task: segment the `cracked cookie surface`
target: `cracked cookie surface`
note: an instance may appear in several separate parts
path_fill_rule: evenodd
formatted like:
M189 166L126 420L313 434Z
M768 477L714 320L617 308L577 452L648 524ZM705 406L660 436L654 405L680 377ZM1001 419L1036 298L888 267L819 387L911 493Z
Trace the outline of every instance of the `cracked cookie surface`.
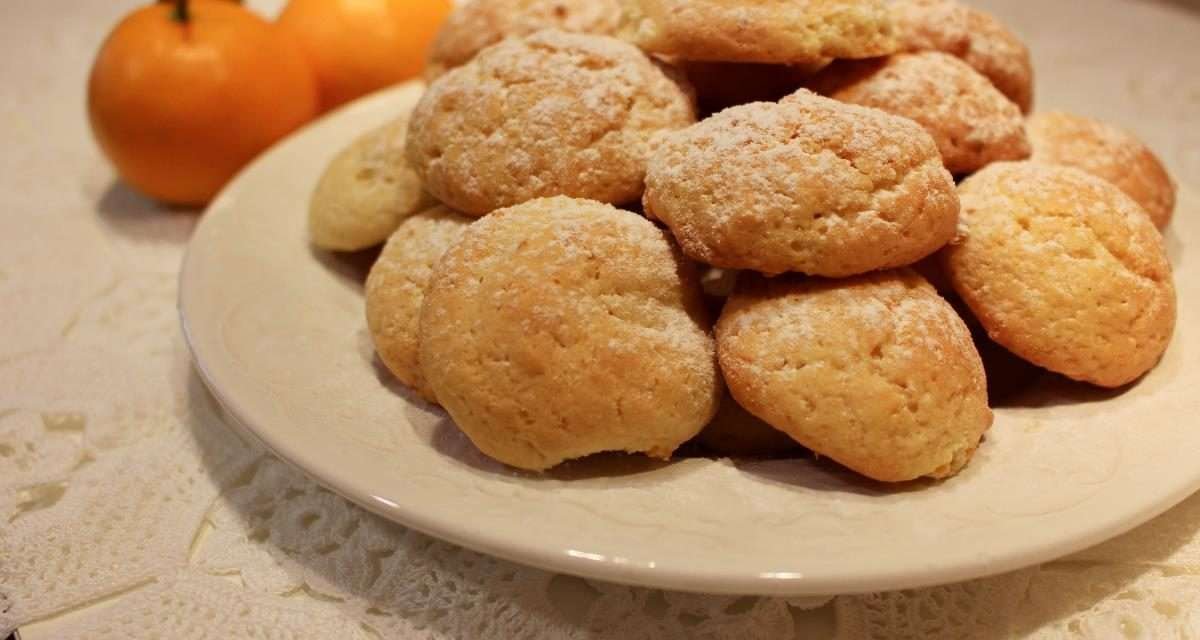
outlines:
M466 435L486 454L514 467L541 471L569 459L604 451L642 452L662 459L699 432L716 411L722 387L716 367L714 344L696 272L664 232L641 216L595 202L560 197L536 200L495 212L473 224L436 266L420 318L420 361L437 398Z
M446 250L453 245L473 220L443 206L437 206L410 217L401 223L389 239L369 273L365 286L365 305L367 325L379 359L398 380L415 391L428 402L437 401L425 378L419 362L418 334L419 319L424 293L435 265Z
M802 90L776 103L757 103L731 108L682 131L669 135L650 161L644 203L647 215L667 223L689 257L722 268L751 269L766 273L798 272L837 277L911 264L937 250L954 236L958 205L953 183L930 136L913 122L873 109L845 104Z
M1139 205L1110 183L1074 168L1024 162L994 164L961 183L963 236L944 250L944 268L955 289L994 340L1028 361L1069 377L1106 387L1118 387L1139 378L1158 361L1172 337L1177 313L1172 271L1160 235Z
M997 89L1017 105L1023 113L1029 113L1032 107L1034 88L1034 73L1030 50L1014 33L992 15L961 3L956 0L898 0L889 5L901 51L941 51L960 58L979 73L988 78Z
M434 81L415 109L409 130L407 156L431 193L441 201L465 213L478 216L535 198L562 195L619 204L636 201L642 192L646 161L663 132L687 126L696 120L693 95L682 75L651 59L631 45L609 37L547 30L519 39L508 39L481 52L477 57Z
M720 363L731 394L749 411L817 453L868 477L885 482L900 482L928 476L938 478L954 475L968 462L993 418L987 402L985 373L966 326L947 302L914 271L902 269L842 280L749 277L741 278L715 329Z
M887 8L881 0L759 0L755 2L736 0L623 0L624 16L619 35L649 52L690 60L794 64L811 63L830 58L863 58L890 54L896 46Z
M556 28L564 31L608 35L615 32L621 19L621 8L618 0L472 0L458 5L443 24L432 45L425 76L429 81L469 61L481 50L510 36L526 36L543 29Z
M809 82L809 87L836 100L876 108L914 121L926 129L934 139L947 169L954 174L968 174L996 161L1026 159L1030 151L1020 110L985 78L960 59L945 53L929 51L899 54L882 59L865 61L839 61L823 70Z
M1113 125L1089 118L1059 111L1036 114L1028 120L1027 127L1033 151L1032 161L1076 167L1111 182L1140 204L1158 229L1166 228L1173 215L1176 198L1176 185L1159 159L1145 144L1130 132Z

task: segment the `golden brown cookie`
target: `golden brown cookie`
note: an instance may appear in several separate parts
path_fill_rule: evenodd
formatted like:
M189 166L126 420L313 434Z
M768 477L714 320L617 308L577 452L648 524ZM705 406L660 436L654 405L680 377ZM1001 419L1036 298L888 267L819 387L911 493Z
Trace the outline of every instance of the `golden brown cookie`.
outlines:
M311 198L309 212L309 230L311 242L318 248L337 251L355 251L383 243L405 217L434 205L434 200L423 189L420 179L405 158L405 145L409 117L405 115L382 127L364 134L335 156L321 177Z
M565 31L608 35L616 32L621 16L620 0L471 0L457 5L440 29L432 45L426 70L426 78L432 80L448 70L465 64L481 50L510 36L525 36L546 28L556 28Z
M1119 127L1081 116L1058 111L1037 114L1029 119L1026 125L1033 150L1032 161L1073 166L1113 183L1142 206L1156 227L1163 230L1170 221L1175 207L1176 186L1160 160L1144 143L1131 133Z
M667 223L687 255L716 267L778 273L793 271L836 277L910 264L936 251L954 236L958 204L953 184L929 135L913 122L872 109L842 103L802 90L777 103L757 103L731 108L668 137L650 160L644 204L647 215Z
M1029 48L995 17L985 12L970 7L968 11L968 27L971 34L971 45L963 57L964 61L990 80L997 89L1015 103L1025 114L1032 109L1034 74Z
M821 93L841 101L877 108L915 121L927 130L936 142L947 169L955 174L968 174L994 161L1026 159L1030 152L1020 110L986 79L961 60L945 53L931 51L899 54L878 60L864 61L839 61L828 67L810 81L809 86Z
M524 39L508 39L481 52L472 61L440 77L430 87L413 112L408 141L408 156L430 193L454 208L476 216L538 197L564 195L617 204L635 201L642 192L646 160L663 132L687 126L695 120L695 110L689 86L632 46L610 37L543 30Z
M430 402L436 402L436 398L426 382L419 361L418 335L419 319L425 289L432 274L433 267L447 249L456 241L473 220L443 206L438 206L410 217L403 221L389 239L370 272L365 285L365 301L367 325L378 356L395 377Z
M894 51L896 45L887 8L881 0L817 0L798 2L790 0L622 0L625 11L619 35L649 52L689 60L771 63L811 63L826 58L862 58L885 55Z
M776 456L794 452L801 449L801 445L785 433L774 428L748 412L727 393L722 396L719 410L712 420L700 433L697 440L704 449L711 453L724 456L739 457Z
M946 271L955 289L994 340L1029 361L1072 378L1106 387L1117 387L1137 379L1157 363L1173 335L1177 307L1172 274L1160 236L1140 206L1112 184L1075 168L1026 162L994 164L960 184L963 236L944 251Z
M956 0L896 0L890 7L901 51L941 51L961 58L977 71L989 79L997 89L1016 104L1024 114L1030 112L1033 96L1033 69L1029 50L1017 37L993 16L962 4Z
M473 224L438 264L426 293L420 323L420 360L430 387L464 433L487 455L515 467L541 471L566 460L604 451L642 452L661 459L699 432L715 413L722 389L709 325L695 271L664 232L641 216L596 202L559 197L536 200L495 212Z
M731 393L747 410L819 454L871 478L889 483L925 477L945 478L965 467L993 419L987 403L985 374L967 328L951 307L918 274L906 269L839 280L784 278L743 278L717 324L718 354Z
M971 42L968 19L968 8L955 0L894 0L889 6L900 51L923 51L930 50L941 51L962 57L968 50Z

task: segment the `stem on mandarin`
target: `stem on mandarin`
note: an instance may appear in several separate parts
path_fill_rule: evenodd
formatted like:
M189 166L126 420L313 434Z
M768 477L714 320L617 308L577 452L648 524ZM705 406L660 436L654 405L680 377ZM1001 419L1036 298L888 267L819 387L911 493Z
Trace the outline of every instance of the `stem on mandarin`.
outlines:
M174 10L171 17L176 21L185 24L189 22L191 17L190 13L188 0L174 0Z

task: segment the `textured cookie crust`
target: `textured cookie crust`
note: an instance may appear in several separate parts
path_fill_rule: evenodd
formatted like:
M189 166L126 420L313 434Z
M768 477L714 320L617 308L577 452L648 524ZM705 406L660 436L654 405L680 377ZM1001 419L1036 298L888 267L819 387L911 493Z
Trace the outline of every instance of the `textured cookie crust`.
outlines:
M646 161L662 132L685 127L695 121L695 108L689 85L630 45L610 37L543 30L524 39L508 39L481 52L475 59L434 81L413 112L408 141L408 157L430 192L441 201L463 212L477 216L538 197L564 195L617 204L635 201L642 193Z
M777 103L757 103L731 108L667 138L649 164L644 202L646 213L667 223L688 256L717 267L776 273L792 271L836 277L910 264L936 251L955 235L958 205L953 184L929 135L913 122L875 110L837 102L802 90Z
M1176 186L1159 159L1144 143L1131 133L1118 127L1092 119L1063 112L1045 112L1031 117L1026 124L1033 151L1032 161L1073 166L1113 183L1142 206L1156 227L1163 230L1170 221L1175 208Z
M515 467L542 471L565 460L603 451L643 452L662 459L700 431L716 412L722 386L715 362L714 344L695 271L664 232L639 215L594 202L558 197L533 201L494 213L474 223L438 264L426 294L420 322L420 359L431 388L465 434L487 455Z
M1013 33L991 15L966 6L955 0L898 0L889 5L901 51L941 51L961 58L977 71L989 79L997 89L1016 104L1024 114L1030 111L1033 99L1033 68L1029 50Z
M945 53L930 51L900 54L877 60L836 62L814 77L809 86L821 93L841 101L872 107L913 120L926 129L935 140L947 169L955 174L969 174L994 161L1026 159L1030 152L1020 110L984 77L961 60Z
M960 184L964 236L944 251L945 268L954 288L994 340L1027 360L1070 377L1105 387L1117 387L1135 380L1156 364L1173 335L1176 313L1175 290L1162 239L1139 205L1111 184L1075 168L1025 162L994 164Z
M434 266L446 250L453 245L473 220L443 206L438 206L410 217L401 223L389 239L369 274L365 286L365 304L367 325L379 358L398 380L415 391L427 401L436 402L436 398L426 381L419 363L418 332L420 312L425 289L431 277Z
M941 51L962 57L970 48L971 40L968 21L968 8L955 0L894 0L889 6L900 51L914 52L932 50Z
M1027 113L1032 109L1033 99L1034 71L1029 49L1020 39L991 14L971 8L968 12L968 25L971 35L971 44L963 58L965 62L989 79L998 90L1019 106L1023 113Z
M619 35L649 52L691 60L773 63L811 63L826 58L863 58L890 54L896 46L887 9L882 0L738 0L622 0L625 12Z
M385 241L403 219L436 203L422 188L421 180L405 159L405 145L409 119L407 114L390 123L363 135L334 157L317 184L310 202L309 215L309 230L311 242L320 249L340 251L354 251L377 245Z
M794 452L802 446L785 433L774 428L748 412L727 393L722 396L719 410L712 420L700 433L697 440L707 451L718 455L736 457L775 456Z
M432 45L425 76L429 81L451 69L466 63L481 50L510 36L526 36L543 29L556 28L564 31L610 35L616 32L621 18L620 0L471 0L458 5L443 24Z
M920 276L908 269L839 280L744 277L722 315L716 328L720 363L732 395L748 410L816 452L873 479L888 482L906 481L925 476L940 478L953 475L966 465L993 419L987 403L985 373L966 326L950 306Z

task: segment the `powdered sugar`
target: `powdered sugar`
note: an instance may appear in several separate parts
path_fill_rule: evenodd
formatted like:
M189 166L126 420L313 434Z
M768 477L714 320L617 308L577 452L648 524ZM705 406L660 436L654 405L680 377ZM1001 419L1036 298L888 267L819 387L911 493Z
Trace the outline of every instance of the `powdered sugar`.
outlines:
M521 39L512 38L483 51L473 61L435 81L414 112L408 154L432 193L454 207L476 215L538 197L561 195L590 198L618 204L635 200L641 192L645 161L659 132L684 127L696 119L689 89L632 46L612 38L545 30Z
M877 61L835 63L818 74L810 83L813 88L836 99L876 108L911 119L924 127L934 137L947 168L954 174L969 173L991 162L1002 160L1018 160L1028 157L1029 149L1019 109L982 76L961 60L945 53L929 51L919 53L899 54Z
M649 163L645 203L647 214L665 221L690 257L724 268L749 268L771 273L796 270L839 277L879 268L902 265L928 254L949 239L957 209L952 184L928 135L910 121L875 110L830 100L802 90L777 103L756 103L730 108L688 129L668 135ZM920 192L922 198L905 197Z
M510 36L524 36L546 28L556 28L571 32L609 34L617 28L621 12L618 0L474 0L459 4L443 25L432 47L430 60L434 75L467 62L481 50Z

